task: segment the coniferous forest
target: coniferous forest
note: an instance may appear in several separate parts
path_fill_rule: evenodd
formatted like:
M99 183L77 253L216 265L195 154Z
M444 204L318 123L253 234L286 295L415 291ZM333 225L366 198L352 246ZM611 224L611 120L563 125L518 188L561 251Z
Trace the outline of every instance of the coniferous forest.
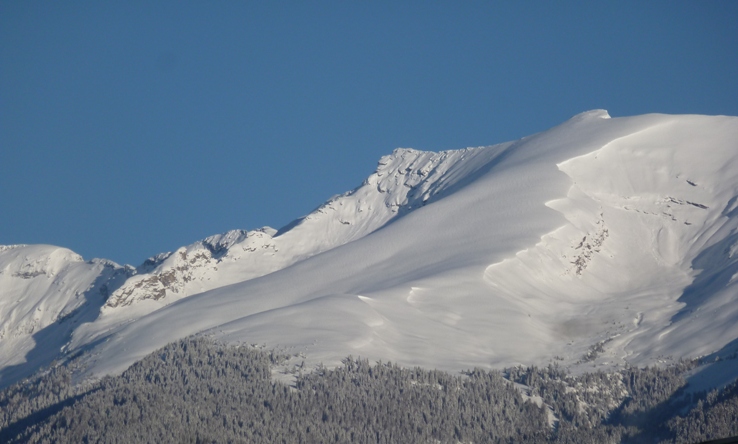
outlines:
M288 384L274 380L274 371L295 357L247 346L226 346L201 337L181 340L156 351L121 374L92 381L76 381L77 359L56 365L0 392L0 442L67 443L126 443L139 442L162 443L512 443L692 443L738 435L738 383L717 391L686 394L683 373L696 363L684 362L665 368L627 368L615 373L599 372L573 376L553 364L545 368L520 367L499 371L474 369L458 374L402 366L347 357L342 366L332 369L321 367L308 372L293 364L294 382Z

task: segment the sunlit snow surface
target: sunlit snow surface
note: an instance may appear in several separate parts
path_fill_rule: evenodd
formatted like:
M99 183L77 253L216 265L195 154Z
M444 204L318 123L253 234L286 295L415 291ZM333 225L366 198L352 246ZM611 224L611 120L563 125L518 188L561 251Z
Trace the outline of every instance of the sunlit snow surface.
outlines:
M335 364L348 354L449 370L557 362L580 371L630 364L645 365L682 357L732 354L738 346L738 117L648 115L613 119L600 110L583 113L552 129L509 144L437 153L400 149L381 159L377 170L359 188L331 200L306 217L279 231L234 232L195 244L149 262L113 292L102 309L75 330L64 352L91 349L90 375L119 372L157 348L190 334L203 333L228 341L275 346L305 354L309 363Z

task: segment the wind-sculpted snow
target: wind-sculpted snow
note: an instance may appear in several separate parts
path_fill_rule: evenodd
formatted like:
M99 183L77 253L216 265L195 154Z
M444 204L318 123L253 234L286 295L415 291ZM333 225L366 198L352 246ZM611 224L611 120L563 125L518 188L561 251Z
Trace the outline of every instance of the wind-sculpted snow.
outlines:
M715 277L737 268L728 255L738 221L729 211L738 196L738 139L735 134L735 119L686 116L668 118L644 130L617 139L592 152L558 164L559 169L572 179L566 198L549 201L546 205L566 216L568 223L544 235L534 247L520 252L514 258L487 268L487 280L511 297L528 294L541 296L537 314L571 346L565 351L575 356L593 339L608 344L596 360L598 364L630 362L648 364L668 357L699 356L718 350L738 336L736 288L726 277L720 285L714 285ZM718 322L695 322L696 318L681 319L685 310L699 312ZM562 309L553 307L570 306L569 312L587 314L578 318L565 314L561 319L549 315ZM700 258L719 250L722 255L708 264ZM727 135L716 133L715 126L733 130ZM694 295L688 303L685 296L689 294Z
M380 160L377 170L355 190L332 198L308 215L280 230L232 231L149 260L108 299L99 317L75 329L68 351L92 348L87 368L91 374L117 373L158 347L194 333L207 333L228 341L264 344L306 353L308 363L336 364L347 354L451 370L546 364L554 360L576 371L715 354L723 358L734 353L738 339L738 233L738 117L650 115L612 119L603 111L590 111L542 133L501 145L435 153L400 148Z
M431 202L436 194L452 187L470 173L465 169L454 168L465 159L474 157L483 152L482 148L436 153L407 149L397 149L391 154L380 159L377 169L361 186L350 192L334 197L310 214L296 221L280 232L267 227L255 231L235 230L210 237L178 250L151 258L138 268L138 275L130 279L110 297L105 306L105 316L127 317L130 311L140 315L157 309L183 297L265 275L286 267L296 262L362 237L383 226L390 220ZM139 305L126 311L133 304Z

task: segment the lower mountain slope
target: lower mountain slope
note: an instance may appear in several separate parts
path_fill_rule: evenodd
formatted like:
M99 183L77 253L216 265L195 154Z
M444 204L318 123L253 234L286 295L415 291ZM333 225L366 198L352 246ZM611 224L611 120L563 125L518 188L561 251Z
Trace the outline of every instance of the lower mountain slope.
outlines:
M525 367L486 371L479 368L456 374L347 357L339 367L304 372L300 365L293 366L294 379L290 385L274 381L273 371L295 357L245 346L225 346L201 337L182 339L150 354L119 375L76 385L73 370L78 361L74 359L0 391L0 440L4 443L47 442L145 442L170 443L223 442L271 443L275 442L372 443L422 442L527 443L695 443L738 435L738 383L707 393L685 395L683 372L694 364L682 363L669 367L627 368L612 373L596 372L573 376L554 365L543 368Z

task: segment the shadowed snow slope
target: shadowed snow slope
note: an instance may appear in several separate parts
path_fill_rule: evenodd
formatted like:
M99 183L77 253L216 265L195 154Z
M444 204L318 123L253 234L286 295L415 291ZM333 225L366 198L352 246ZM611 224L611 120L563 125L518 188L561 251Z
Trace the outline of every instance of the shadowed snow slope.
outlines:
M33 373L39 366L47 365L60 354L60 348L68 342L75 328L96 318L110 291L125 280L130 270L109 261L96 259L85 263L81 256L67 249L44 245L15 245L11 246L0 246L0 384L4 385Z
M613 119L601 110L584 113L552 129L509 144L437 153L400 149L380 160L378 170L354 191L333 198L312 213L279 231L228 232L149 260L111 295L97 315L75 329L66 350L92 349L88 371L97 375L119 372L138 359L169 342L194 333L206 333L227 341L265 344L307 354L309 362L335 364L348 354L449 370L545 363L555 359L575 370L631 364L644 365L674 358L733 353L738 333L738 117L648 115ZM23 297L52 299L56 296L28 289Z

